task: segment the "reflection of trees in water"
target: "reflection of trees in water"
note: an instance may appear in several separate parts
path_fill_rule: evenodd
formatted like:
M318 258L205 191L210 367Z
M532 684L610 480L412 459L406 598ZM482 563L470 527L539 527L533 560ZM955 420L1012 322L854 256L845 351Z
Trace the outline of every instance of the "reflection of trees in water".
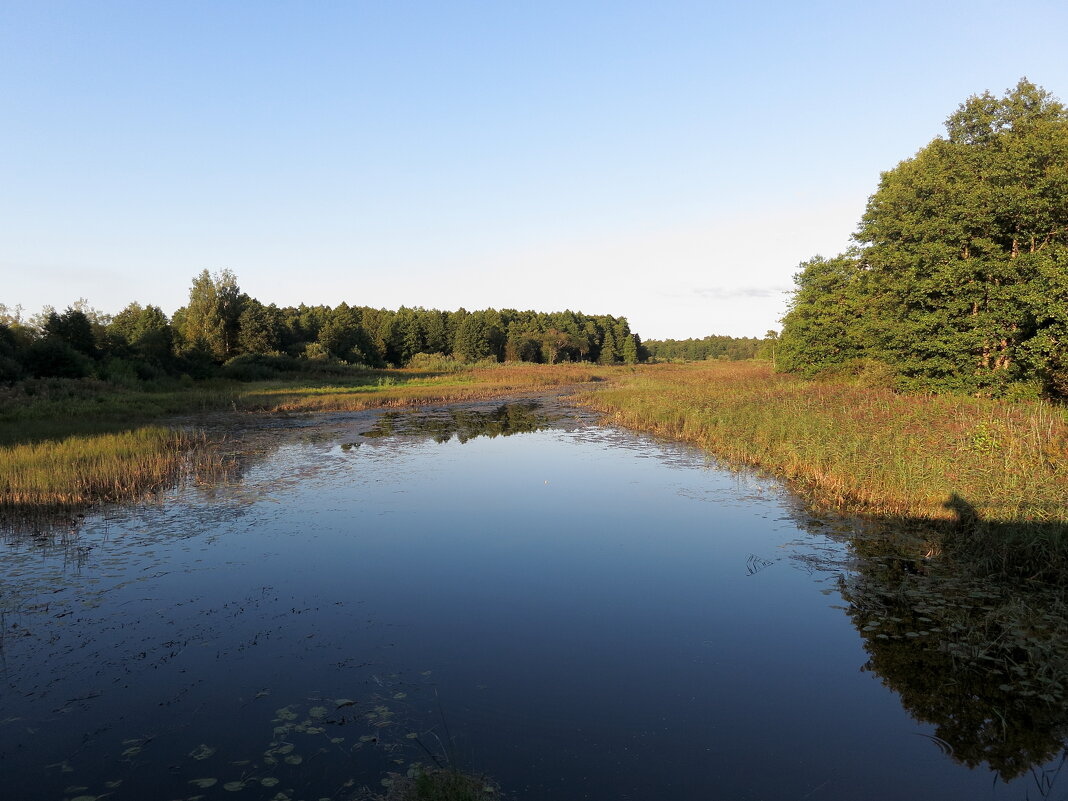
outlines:
M491 410L464 408L448 408L439 410L401 413L391 412L383 414L369 431L364 432L363 436L373 438L396 436L421 436L431 438L440 443L447 442L455 436L461 443L480 436L490 437L505 436L542 430L551 424L550 416L541 411L541 404L535 402L504 403Z
M1068 738L1068 600L1061 588L975 574L968 565L952 564L937 554L937 539L914 524L857 531L849 540L857 561L839 578L839 588L869 656L865 669L877 674L915 719L936 726L936 743L956 761L973 768L985 763L1007 782L1064 755ZM1048 778L1036 775L1041 790ZM903 529L912 536L894 538Z

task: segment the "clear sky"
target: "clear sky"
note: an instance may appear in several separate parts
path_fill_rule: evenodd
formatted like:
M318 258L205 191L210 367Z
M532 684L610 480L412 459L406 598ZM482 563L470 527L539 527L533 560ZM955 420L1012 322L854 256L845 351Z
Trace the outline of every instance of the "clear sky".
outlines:
M242 289L263 302L559 310L625 315L644 338L762 334L779 323L798 262L843 250L880 175L942 132L942 122L971 93L1003 91L1025 76L1068 101L1068 4L1062 0L883 2L585 2L578 0L212 2L0 0L0 302L36 313L46 303L61 309L81 297L112 314L132 301L160 305L168 314L185 303L192 277L203 269L235 271Z

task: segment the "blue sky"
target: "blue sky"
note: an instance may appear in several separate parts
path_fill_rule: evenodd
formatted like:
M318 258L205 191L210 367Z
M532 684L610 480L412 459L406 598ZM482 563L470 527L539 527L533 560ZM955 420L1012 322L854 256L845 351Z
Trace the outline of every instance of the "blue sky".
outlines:
M989 89L998 95L1024 75L1068 101L1068 4L1061 2L810 2L729 4L712 2L239 2L64 2L1 0L0 16L0 302L36 313L46 302L61 309L82 296L102 311L116 312L131 301L160 305L167 313L184 304L192 277L201 270L233 269L245 291L265 302L556 309L625 315L645 338L761 334L778 324L798 262L844 249L879 175L942 133L942 121L969 95Z

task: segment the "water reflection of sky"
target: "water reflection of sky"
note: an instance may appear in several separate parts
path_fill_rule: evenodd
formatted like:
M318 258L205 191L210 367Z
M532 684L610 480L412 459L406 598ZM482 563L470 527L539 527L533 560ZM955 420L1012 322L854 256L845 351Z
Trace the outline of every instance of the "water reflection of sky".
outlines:
M332 417L320 428L268 428L252 436L262 452L231 486L188 488L155 506L86 519L77 538L78 553L19 540L8 545L3 566L3 693L0 705L0 757L21 798L227 796L223 784L243 779L246 797L352 795L347 779L375 784L382 771L428 757L416 744L492 774L519 798L832 799L1024 797L1025 784L992 785L990 772L958 767L925 737L932 727L914 722L876 675L860 670L869 660L838 592L838 569L850 561L845 543L800 531L788 501L773 482L711 467L694 451L592 426L583 414L565 415L547 429L513 436L452 438L442 443L407 432L362 439L374 416ZM279 708L290 709L304 729L277 734ZM302 761L291 766L276 751L288 737ZM217 777L218 785L202 790L188 782ZM308 710L329 709L326 725Z

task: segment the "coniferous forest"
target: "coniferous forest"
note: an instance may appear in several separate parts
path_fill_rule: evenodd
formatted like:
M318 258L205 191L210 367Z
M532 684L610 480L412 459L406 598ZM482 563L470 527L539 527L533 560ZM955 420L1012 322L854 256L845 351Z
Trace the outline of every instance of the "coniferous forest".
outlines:
M946 136L934 139L913 157L884 172L854 235L855 247L830 259L818 256L800 265L796 293L787 314L777 352L778 368L807 375L829 370L853 370L887 376L897 388L1008 396L1068 395L1068 109L1043 89L1024 79L998 99L988 92L968 98L945 122Z

